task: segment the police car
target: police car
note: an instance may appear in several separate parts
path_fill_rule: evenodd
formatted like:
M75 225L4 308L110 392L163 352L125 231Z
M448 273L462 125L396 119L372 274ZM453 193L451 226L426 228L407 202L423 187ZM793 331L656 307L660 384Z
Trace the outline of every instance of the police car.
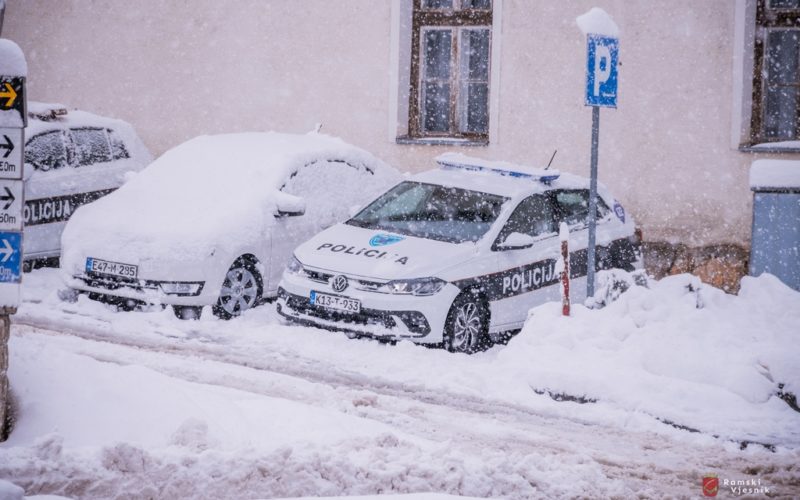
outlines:
M415 175L388 190L349 220L325 230L296 249L279 285L277 311L289 321L383 339L407 339L417 343L440 344L453 352L472 352L522 327L530 307L561 297L557 261L560 252L559 223L566 222L570 230L571 268L573 299L582 299L587 270L589 179L553 171L531 169L503 162L493 162L448 153L438 158L440 168ZM600 186L597 207L597 268L641 268L634 222L604 186Z
M24 245L24 258L28 261L58 257L60 253L60 238L66 222L77 208L107 195L122 185L128 172L141 170L152 160L152 156L137 135L131 125L123 121L100 116L77 110L68 111L63 105L28 102L29 121L25 131L26 143L24 157L25 201L23 211L25 240Z

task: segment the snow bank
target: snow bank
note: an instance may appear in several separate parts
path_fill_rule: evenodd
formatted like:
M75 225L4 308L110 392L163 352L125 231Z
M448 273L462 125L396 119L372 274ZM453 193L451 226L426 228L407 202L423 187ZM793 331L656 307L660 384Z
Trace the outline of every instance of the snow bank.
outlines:
M750 171L750 186L752 189L765 188L793 188L800 189L800 161L764 159L753 161Z
M0 38L0 75L18 77L27 77L27 63L23 52L19 46L14 42L10 40Z
M619 37L619 28L608 13L601 8L597 7L593 7L587 12L576 18L576 22L584 35L593 34L597 34L612 37Z
M800 345L800 295L770 275L743 278L740 295L734 296L705 285L692 275L679 275L651 283L651 289L634 285L615 302L600 310L591 310L579 305L573 307L571 317L563 317L558 304L552 303L533 309L523 331L498 356L498 362L534 388L554 394L565 394L608 402L631 411L646 413L660 419L731 439L778 443L792 434L800 416L775 396L780 382L793 394L800 393Z

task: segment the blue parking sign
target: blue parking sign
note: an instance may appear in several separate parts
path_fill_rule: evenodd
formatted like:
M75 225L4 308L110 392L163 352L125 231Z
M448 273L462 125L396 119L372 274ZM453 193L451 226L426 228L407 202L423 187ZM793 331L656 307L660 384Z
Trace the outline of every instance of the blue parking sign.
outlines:
M619 39L617 38L594 34L587 34L587 80L585 105L590 106L596 106L616 108L617 104L618 76L617 68L619 49Z
M21 264L22 258L21 253L22 233L18 232L0 232L0 283L20 283L21 279Z

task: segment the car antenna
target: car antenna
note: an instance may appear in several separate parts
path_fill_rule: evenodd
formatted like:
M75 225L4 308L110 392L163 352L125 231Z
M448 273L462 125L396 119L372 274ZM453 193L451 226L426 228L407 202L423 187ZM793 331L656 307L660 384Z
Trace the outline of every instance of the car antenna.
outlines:
M557 149L556 149L551 157L551 158L549 162L545 168L545 170L548 170L550 167L557 152Z
M319 133L323 125L321 122L315 124L313 132L315 133Z

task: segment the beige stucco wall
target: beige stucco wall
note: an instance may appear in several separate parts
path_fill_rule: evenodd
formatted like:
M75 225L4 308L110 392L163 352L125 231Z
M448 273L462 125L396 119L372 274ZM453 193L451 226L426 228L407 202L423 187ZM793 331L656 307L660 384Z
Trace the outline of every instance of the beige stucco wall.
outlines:
M429 169L433 155L452 148L399 145L390 140L392 72L392 2L388 0L301 0L173 1L9 0L2 36L15 40L29 56L29 98L62 103L131 121L156 155L197 134L272 129L304 133L321 121L323 130L370 150L404 170ZM727 242L747 245L750 231L750 196L746 172L754 156L731 148L735 9L733 0L678 0L667 2L616 0L601 3L621 27L620 109L601 112L600 179L611 187L644 228L647 240L665 239L694 245ZM499 70L498 131L488 147L465 148L464 153L542 165L557 148L556 168L588 175L591 111L582 105L585 47L574 17L597 5L597 1L502 0L501 53L494 69Z

